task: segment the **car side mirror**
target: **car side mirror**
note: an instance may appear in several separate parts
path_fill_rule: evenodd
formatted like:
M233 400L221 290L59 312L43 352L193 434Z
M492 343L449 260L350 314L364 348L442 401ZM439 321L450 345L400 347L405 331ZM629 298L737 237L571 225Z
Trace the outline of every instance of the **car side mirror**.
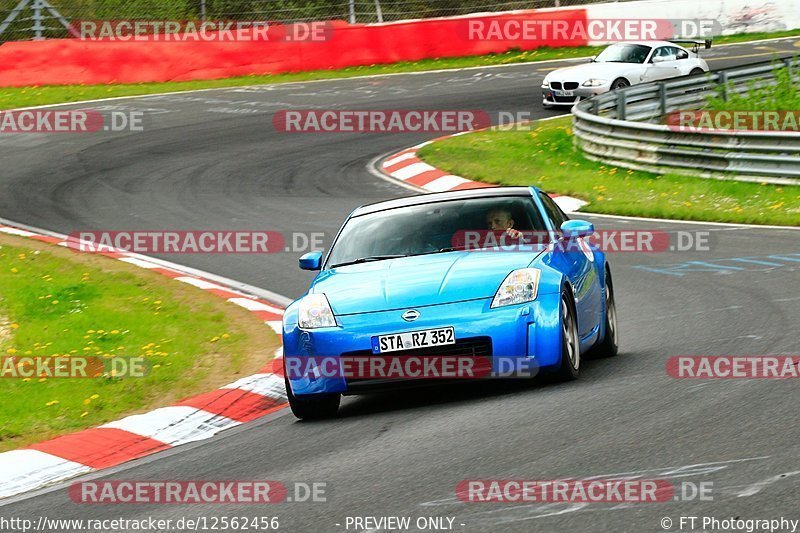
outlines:
M596 58L596 56L591 56L588 60L589 63L591 63L595 62Z
M308 270L313 271L320 270L321 266L322 258L322 252L318 251L312 251L314 252L309 252L301 256L299 260L299 267L304 270Z
M660 63L662 63L670 60L670 58L669 57L661 56L657 56L653 58L652 57L651 63L655 64Z
M586 237L594 234L595 230L593 224L587 221L581 220L569 220L562 223L560 228L563 235L567 238L575 238Z

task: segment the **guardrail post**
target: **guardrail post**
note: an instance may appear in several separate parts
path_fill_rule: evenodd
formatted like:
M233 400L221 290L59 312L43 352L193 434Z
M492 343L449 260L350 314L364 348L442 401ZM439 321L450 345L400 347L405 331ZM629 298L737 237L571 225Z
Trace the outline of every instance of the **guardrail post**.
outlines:
M619 120L626 120L626 94L624 90L620 90L617 95L617 111L616 118Z
M666 115L667 113L667 102L666 83L660 82L658 87L661 112L661 116Z
M720 89L720 94L723 101L728 101L727 89L727 85L728 79L727 72L721 70L718 74L718 81Z
M794 58L787 58L783 60L784 65L790 78L790 80L795 81L793 70Z

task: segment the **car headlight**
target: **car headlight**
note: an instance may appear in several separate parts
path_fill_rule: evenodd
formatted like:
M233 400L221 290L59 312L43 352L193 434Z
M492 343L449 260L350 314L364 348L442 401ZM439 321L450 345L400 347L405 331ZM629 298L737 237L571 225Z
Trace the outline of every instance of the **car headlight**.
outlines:
M549 88L549 79L546 77L545 77L540 88L545 89Z
M325 327L335 327L337 324L329 303L324 294L309 294L300 301L298 315L298 323L300 328L305 329L313 329Z
M583 86L588 87L595 87L604 85L608 83L608 81L607 80L599 79L587 79L583 84Z
M523 268L511 272L504 280L497 291L491 304L491 308L512 305L532 301L536 298L541 270L534 268Z

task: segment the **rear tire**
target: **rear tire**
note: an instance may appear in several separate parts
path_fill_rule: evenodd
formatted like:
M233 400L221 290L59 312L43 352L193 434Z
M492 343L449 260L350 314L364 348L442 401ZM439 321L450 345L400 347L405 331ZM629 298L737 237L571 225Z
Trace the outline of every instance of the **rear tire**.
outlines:
M288 401L292 412L298 419L305 420L310 420L330 418L337 414L341 398L341 394L326 394L310 395L304 398L299 398L292 393L288 378L285 376L285 384Z
M569 381L577 379L579 374L581 358L580 351L580 342L578 334L575 306L569 293L565 290L561 296L560 308L561 320L561 362L554 376L557 381Z
M691 76L695 75L704 74L705 72L703 69L699 68L694 68L690 73L689 75Z
M617 318L612 279L609 271L606 269L606 285L605 290L606 312L605 334L603 340L592 348L592 355L595 357L612 357L618 355L618 333Z

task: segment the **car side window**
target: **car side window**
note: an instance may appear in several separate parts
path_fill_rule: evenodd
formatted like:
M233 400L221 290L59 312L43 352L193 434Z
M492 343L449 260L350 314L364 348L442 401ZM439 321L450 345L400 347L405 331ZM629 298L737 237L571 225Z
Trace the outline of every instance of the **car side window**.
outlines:
M660 57L661 55L662 48L658 48L653 51L653 52L650 58L649 64L650 63L654 63L656 57Z
M659 57L669 59L674 59L674 54L671 53L671 47L660 47L656 49L651 58L650 63L654 63L654 58Z
M673 48L676 59L679 60L688 59L689 57L689 52L683 49L682 49L675 47L677 48Z
M551 198L547 194L540 192L539 197L543 205L548 216L552 221L556 229L559 229L563 222L569 219Z

